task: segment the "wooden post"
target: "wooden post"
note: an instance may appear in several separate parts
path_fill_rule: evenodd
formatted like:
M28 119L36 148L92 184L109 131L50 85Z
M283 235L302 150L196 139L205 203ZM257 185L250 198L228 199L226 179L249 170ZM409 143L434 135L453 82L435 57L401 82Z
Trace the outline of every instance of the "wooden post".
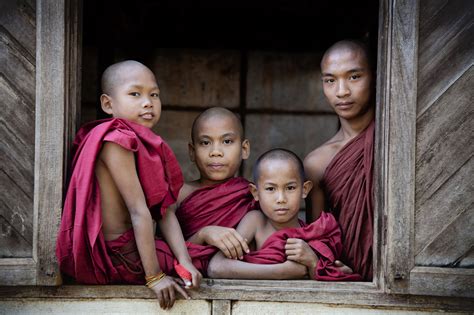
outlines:
M79 53L78 36L70 33L77 30L79 7L80 1L59 1L37 0L37 40L36 99L35 152L34 211L35 212L33 257L37 262L37 285L53 285L61 283L55 255L55 248L58 229L61 217L66 168L67 145L73 131L77 114L77 78ZM74 89L70 91L72 84Z

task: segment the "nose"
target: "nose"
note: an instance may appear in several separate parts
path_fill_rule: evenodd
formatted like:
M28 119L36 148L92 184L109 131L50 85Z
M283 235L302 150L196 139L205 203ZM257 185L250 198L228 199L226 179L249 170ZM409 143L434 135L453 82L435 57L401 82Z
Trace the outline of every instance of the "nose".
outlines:
M284 192L285 191L279 191L277 197L277 202L278 204L282 204L286 203L286 196Z
M217 144L213 144L210 152L210 156L213 157L222 157L223 155L223 153L219 145L216 143Z
M153 107L153 102L151 98L149 97L144 97L144 99L142 105L145 108L149 108Z
M350 95L350 91L346 81L344 80L339 80L337 87L336 96L339 98L343 98L349 95Z

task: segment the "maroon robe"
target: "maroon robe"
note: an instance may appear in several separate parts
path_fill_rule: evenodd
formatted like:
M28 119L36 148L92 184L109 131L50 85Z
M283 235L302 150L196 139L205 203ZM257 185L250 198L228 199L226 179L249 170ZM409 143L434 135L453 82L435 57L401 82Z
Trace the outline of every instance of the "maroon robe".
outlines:
M374 134L374 121L367 128L343 147L332 160L326 170L322 181L322 185L329 200L329 205L341 227L343 239L343 253L341 260L348 265L357 273L361 274L365 281L371 281L373 272L372 260L373 232L373 156Z
M254 200L249 189L249 182L245 179L241 177L236 177L219 184L205 187L196 190L184 199L177 210L176 215L180 223L183 233L184 238L188 239L205 226L212 225L235 228L248 211L258 209L258 205Z
M153 217L158 220L169 205L175 202L183 182L181 171L174 155L166 143L150 129L135 123L120 119L107 119L86 124L77 134L73 146L74 159L72 165L72 172L63 212L57 243L56 253L61 271L74 278L77 282L89 284L101 284L127 282L134 283L135 279L134 273L129 271L125 274L121 274L122 270L116 268L108 252L108 247L101 232L102 224L101 199L99 187L95 174L95 166L104 141L113 142L134 153L138 177L145 195L147 204ZM121 236L129 238L130 231ZM116 243L121 243L119 238Z
M285 246L288 238L297 238L307 242L317 255L319 259L314 272L315 276L314 280L331 281L358 281L362 279L359 274L344 274L334 265L334 261L339 257L342 251L341 232L337 222L331 214L323 212L319 218L310 225L306 225L304 222L300 221L301 228L289 228L280 230L274 233L267 239L259 250L250 252L249 254L245 255L243 260L250 263L265 264L274 264L286 262Z
M203 227L213 225L228 227L236 227L245 214L249 211L258 208L249 190L248 181L238 176L222 183L197 189L185 198L177 210L176 215L180 223L185 239L188 239ZM115 267L123 274L130 275L126 282L139 284L143 283L144 275L134 237L133 231L131 230L118 239L107 242L109 253L113 260ZM187 249L194 265L203 275L207 275L207 268L210 260L218 250L215 246L202 245L186 242ZM160 267L166 274L176 276L174 268L176 260L169 246L163 240L155 240L155 246Z

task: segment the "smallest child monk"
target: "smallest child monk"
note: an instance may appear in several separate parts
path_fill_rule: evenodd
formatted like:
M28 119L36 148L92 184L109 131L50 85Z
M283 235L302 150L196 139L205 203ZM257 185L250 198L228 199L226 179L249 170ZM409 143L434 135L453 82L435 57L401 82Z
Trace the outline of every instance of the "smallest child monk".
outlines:
M265 153L258 158L254 167L254 183L249 186L255 200L259 202L262 211L250 211L238 225L237 230L244 238L250 241L249 246L254 250L244 256L242 261L234 260L227 258L221 253L216 254L209 264L208 273L210 277L219 278L264 279L294 279L303 278L307 276L314 280L351 281L361 280L358 274L345 274L352 271L339 268L335 263L342 250L341 237L341 232L335 219L331 214L323 213L318 220L309 225L298 219L298 214L302 200L306 197L312 188L312 181L305 181L303 164L299 157L292 152L285 149L273 149Z
M150 129L159 122L161 114L160 92L153 72L141 63L129 60L114 64L107 68L102 77L101 108L113 118L92 122L82 127L77 134L74 143L74 156L71 179L66 197L58 239L56 253L61 271L79 283L92 284L146 284L156 295L162 308L169 309L174 304L176 292L189 299L187 292L180 286L181 282L170 276L174 268L165 270L160 266L156 248L161 241L155 240L154 220L157 224L180 264L191 273L193 282L191 287L198 287L200 274L193 265L186 248L179 224L173 212L165 210L175 202L183 182L182 174L176 159L168 145Z

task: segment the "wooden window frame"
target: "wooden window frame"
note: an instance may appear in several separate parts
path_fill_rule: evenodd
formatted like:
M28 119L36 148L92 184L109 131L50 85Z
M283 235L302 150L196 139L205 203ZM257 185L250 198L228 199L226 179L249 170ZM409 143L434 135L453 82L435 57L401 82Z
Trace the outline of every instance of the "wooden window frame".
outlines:
M407 293L406 283L402 281L413 264L407 252L389 244L395 243L409 248L414 233L400 233L401 229L393 229L387 223L390 219L400 226L414 226L406 214L414 210L414 177L415 147L418 1L380 0L379 21L376 128L374 168L375 172L374 255L374 280L370 282L320 282L303 280L281 281L205 279L199 292L192 292L193 298L214 300L216 307L229 308L229 300L243 300L329 303L345 305L393 306L406 307L415 303L436 307L442 304L453 309L463 308L458 298L412 296L385 294L390 292ZM1 261L0 270L16 269L11 277L18 285L37 285L37 287L0 288L3 295L12 298L44 297L65 298L129 298L134 299L155 298L149 290L141 286L84 286L80 285L58 286L61 282L55 255L56 238L62 210L69 148L79 119L81 60L81 0L52 1L37 0L37 50L35 158L34 241L33 258L12 260L9 264ZM21 275L28 278L17 281Z

